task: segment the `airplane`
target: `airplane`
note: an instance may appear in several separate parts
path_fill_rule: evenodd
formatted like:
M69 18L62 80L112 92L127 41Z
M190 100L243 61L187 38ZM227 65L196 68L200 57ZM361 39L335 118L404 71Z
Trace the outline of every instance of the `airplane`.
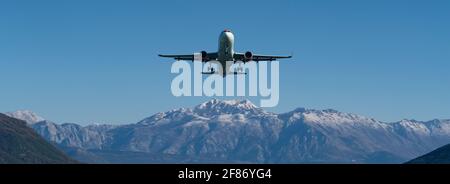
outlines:
M242 68L243 67L236 69L241 72L237 72L229 73L229 68L226 67L226 61L232 61L235 63L239 61L244 63L251 61L259 62L260 61L273 61L279 59L292 58L292 55L286 56L265 55L253 54L250 50L244 53L234 52L234 34L228 29L224 29L226 30L222 31L219 37L219 42L218 51L209 53L205 51L200 51L201 57L201 61L205 63L211 61L218 61L223 68L222 72L222 76L225 77L227 73L232 74L247 74L242 72ZM178 61L181 60L193 61L197 61L194 54L180 55L169 55L159 54L160 57L172 58ZM218 74L213 67L209 67L208 70L210 72L202 72L202 74Z

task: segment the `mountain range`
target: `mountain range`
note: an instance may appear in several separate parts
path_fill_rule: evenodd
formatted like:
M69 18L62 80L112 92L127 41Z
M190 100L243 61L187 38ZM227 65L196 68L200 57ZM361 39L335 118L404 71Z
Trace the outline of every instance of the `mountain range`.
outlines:
M78 163L69 157L45 140L29 127L27 126L25 121L19 120L0 113L0 164L57 164Z
M402 163L433 150L450 142L450 120L433 120L429 121L403 120L396 122L383 122L356 114L340 112L332 109L318 110L301 108L285 113L276 114L257 107L247 100L223 100L213 99L191 108L181 108L155 114L136 123L123 125L93 125L83 126L71 123L60 124L45 120L29 111L25 113L9 113L10 116L26 120L29 126L48 141L55 144L73 158L85 163Z

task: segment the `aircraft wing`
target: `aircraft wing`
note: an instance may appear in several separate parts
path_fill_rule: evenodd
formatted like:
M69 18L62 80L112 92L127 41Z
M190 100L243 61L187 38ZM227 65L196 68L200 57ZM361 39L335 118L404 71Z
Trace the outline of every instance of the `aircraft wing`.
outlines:
M159 54L160 57L163 57L172 58L176 60L185 60L194 61L196 59L194 54L180 55L169 55ZM217 58L218 57L216 52L214 53L207 53L205 57L198 60L206 62L204 61L216 60ZM202 57L203 56L199 53L198 57Z
M254 61L258 62L259 61L273 61L279 59L293 58L291 57L293 56L284 56L268 55L264 55L254 54L251 60ZM246 60L245 55L244 53L235 53L234 55L234 59L238 61L244 61Z

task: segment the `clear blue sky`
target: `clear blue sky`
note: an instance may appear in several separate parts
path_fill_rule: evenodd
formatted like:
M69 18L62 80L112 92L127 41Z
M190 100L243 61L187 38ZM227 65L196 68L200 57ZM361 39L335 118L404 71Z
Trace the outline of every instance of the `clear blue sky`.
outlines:
M419 1L410 0L270 1L145 1L43 0L39 1L5 0L0 2L0 78L2 82L0 90L0 112L29 109L57 122L97 123L132 123L158 112L178 107L191 107L208 99L204 97L173 97L170 92L170 83L175 75L170 74L171 63L164 59L156 57L158 53L190 53L201 50L216 51L219 32L226 28L232 29L236 38L236 50L241 51L251 50L259 53L288 54L294 51L295 57L291 62L280 62L281 93L278 107L266 109L275 112L286 112L298 107L323 109L332 108L340 111L357 113L384 121L395 121L405 118L424 120L436 118L450 118L450 1L425 0Z

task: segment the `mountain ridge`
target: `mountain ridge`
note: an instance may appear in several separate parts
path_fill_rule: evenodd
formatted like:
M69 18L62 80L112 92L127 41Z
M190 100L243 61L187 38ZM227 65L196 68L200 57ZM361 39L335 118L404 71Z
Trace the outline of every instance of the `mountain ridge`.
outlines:
M197 162L199 157L211 161L253 163L401 163L450 142L450 121L444 120L419 121L405 120L389 123L379 121L375 119L351 113L346 113L331 109L319 110L300 108L284 113L278 113L267 112L263 109L255 106L248 100L224 100L212 99L191 108L179 108L164 112L157 113L136 123L116 126L100 125L81 126L74 124L58 124L50 122L40 122L33 125L34 129L46 139L62 147L79 148L85 150L93 150L98 155L111 156L114 151L121 155L128 153L143 153L164 158L186 158L181 160L171 160L170 163L188 162ZM107 151L107 154L101 154L100 151Z
M28 123L26 124L33 124L42 121L46 120L32 111L28 110L16 110L18 111L10 112L6 112L5 115L7 115L7 116L22 120L26 122Z
M408 164L450 164L450 144L447 144L447 145L440 147L428 153L416 158L405 163Z

